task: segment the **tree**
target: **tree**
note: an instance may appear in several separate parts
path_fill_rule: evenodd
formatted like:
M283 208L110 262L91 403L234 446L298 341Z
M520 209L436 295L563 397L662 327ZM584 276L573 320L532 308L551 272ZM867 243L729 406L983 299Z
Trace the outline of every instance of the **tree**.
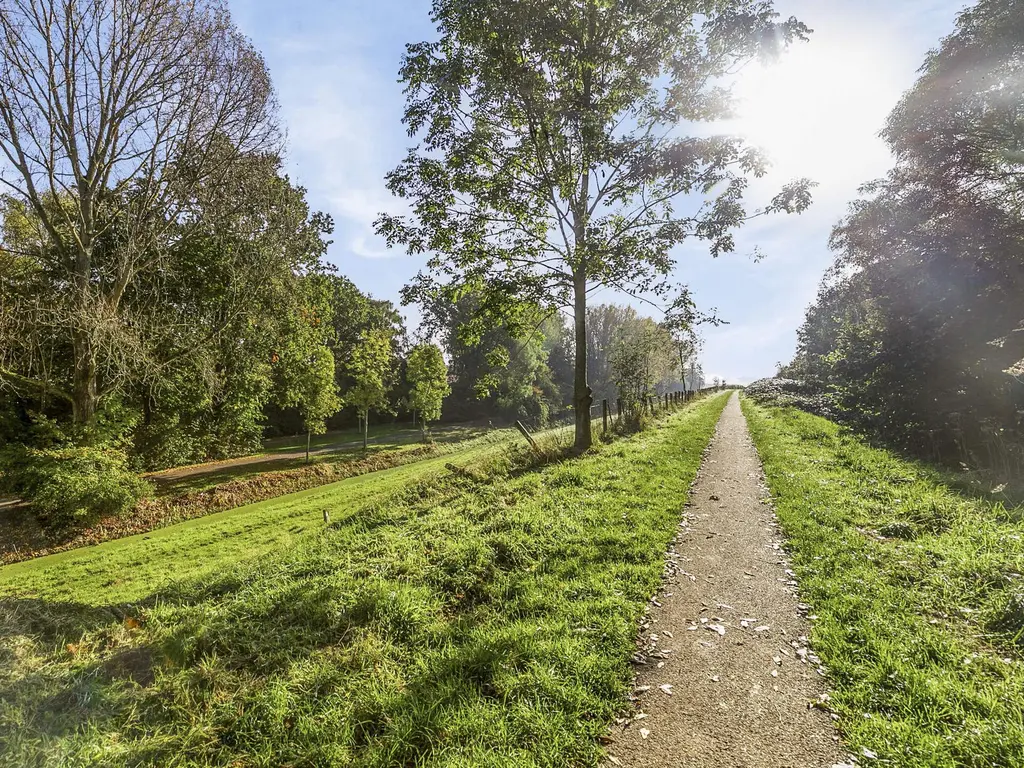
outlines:
M690 387L697 389L701 388L697 384L697 359L702 341L696 330L698 325L704 324L719 325L723 322L713 313L707 314L699 312L687 288L680 291L667 312L662 324L671 336L673 347L677 358L680 377L685 393L688 389L687 378L690 377Z
M683 0L639 0L627 4L589 0L433 0L433 14L441 39L409 46L400 73L408 94L404 123L422 142L386 179L391 192L411 201L412 216L381 215L376 227L391 246L403 246L411 253L430 253L429 270L405 291L406 302L441 295L453 300L468 290L486 292L488 311L513 310L517 303L571 308L574 318L576 447L591 446L590 408L592 401L587 368L587 301L591 292L608 286L636 295L664 290L674 263L670 249L690 237L707 240L714 255L733 250L733 231L750 217L742 202L748 176L765 172L765 158L734 136L681 136L680 126L727 117L732 99L721 81L750 59L772 57L809 30L793 18L778 24L770 2L739 0L697 4ZM788 185L760 213L803 210L809 203L809 183L805 180ZM680 201L694 204L688 212L675 210Z
M363 337L368 331L376 329L384 331L389 335L392 352L390 365L386 377L386 385L393 390L400 384L400 371L407 344L407 333L402 316L389 301L375 299L359 290L347 277L331 274L323 277L329 284L333 332L330 344L336 361L336 377L339 388L345 392L354 382L346 369L353 350L360 344Z
M1024 16L1015 0L982 0L957 18L957 29L927 56L918 81L891 113L883 133L897 161L885 178L866 185L829 241L836 259L799 333L798 357L785 371L823 387L842 417L903 449L934 459L993 467L1009 474L1024 468L1024 385L1014 374L1024 352L1024 162L1020 138L1024 133L1024 83L1019 75L1024 57Z
M371 329L365 333L359 344L353 349L347 367L347 372L353 383L344 396L345 402L356 407L363 425L363 447L365 451L368 446L368 418L370 410L383 410L389 407L388 397L389 393L388 377L391 367L391 334L381 329Z
M506 419L542 426L547 422L552 402L557 402L557 390L548 363L551 356L545 345L543 327L554 315L546 315L540 308L521 306L522 316L519 321L508 321L499 313L488 317L484 295L475 292L465 294L452 303L439 296L423 303L424 330L438 335L447 355L453 383L447 413L461 419L493 418L496 414ZM479 322L486 316L489 322Z
M265 407L285 392L279 384L292 365L303 366L302 356L288 353L302 338L329 338L330 326L319 321L329 309L315 288L331 224L329 218L310 211L302 191L280 174L280 161L272 155L257 155L236 163L219 181L217 194L204 194L193 202L197 220L189 236L169 251L159 270L140 273L124 291L116 315L123 346L109 348L99 403L96 441L110 440L109 424L120 421L130 433L136 468L153 469L250 452L259 448ZM40 228L31 210L9 197L1 201L4 226L0 236L0 253L17 253L18 268L0 272L0 368L26 375L24 384L5 376L0 383L30 411L49 416L66 428L73 415L69 401L49 391L71 391L75 358L72 341L50 312L65 301L65 266L45 239L38 239ZM81 430L71 423L70 436L81 438Z
M452 391L448 381L448 369L441 350L436 344L420 344L413 348L408 358L407 379L410 386L409 403L411 408L419 412L423 433L425 440L429 431L429 423L440 418L444 399Z
M68 403L77 427L92 427L102 400L122 393L126 370L146 362L148 352L138 337L143 320L125 311L125 299L141 278L161 274L194 234L210 226L209 214L233 214L232 201L217 195L238 164L277 147L274 93L262 58L236 29L225 9L215 0L0 0L0 186L8 194L9 208L22 209L31 225L30 256L45 264L49 277L62 287L42 303L16 296L3 313L31 318L35 332L67 342L69 382L57 382L49 365L28 353L0 368L0 379L12 386L32 388ZM2 348L24 328L9 316L0 331Z
M617 390L617 379L611 363L614 348L623 328L639 319L639 315L633 307L613 304L589 305L587 311L587 362L588 382L596 401L614 398Z
M279 402L285 407L296 407L301 414L307 437L307 462L309 458L309 439L312 434L323 434L326 430L326 421L343 406L337 392L335 357L328 345L332 337L330 287L319 275L299 283L307 295L302 303L302 310L286 328L280 339L280 353L275 355L275 364L278 369Z
M657 383L665 378L671 371L674 365L672 339L667 330L649 318L638 317L629 320L617 331L610 356L610 362L618 390L628 419L637 421L645 409Z

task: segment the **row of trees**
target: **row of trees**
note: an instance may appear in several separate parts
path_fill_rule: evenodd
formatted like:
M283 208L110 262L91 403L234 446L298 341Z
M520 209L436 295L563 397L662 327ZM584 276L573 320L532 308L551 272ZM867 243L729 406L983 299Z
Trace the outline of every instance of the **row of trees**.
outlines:
M483 298L473 293L453 303L438 301L425 304L424 329L438 337L449 359L453 391L445 405L446 418L459 421L518 420L538 426L573 413L575 347L573 327L562 313L537 307L515 327L499 319L481 328L474 320L480 316ZM702 388L703 374L698 360L699 342L691 323L673 325L672 316L660 324L630 307L604 303L587 308L587 368L595 402L625 398L630 402L648 394Z
M1008 471L1024 469L1024 300L1024 79L1024 10L1016 0L983 0L959 16L956 29L925 61L918 81L890 115L883 134L897 160L887 177L868 185L831 236L836 260L801 330L798 356L782 373L811 380L827 390L848 418L909 450L950 461L992 466Z
M266 65L218 0L1 0L0 19L0 440L6 488L34 499L59 523L130 506L142 488L133 472L259 449L265 429L322 431L346 402L366 420L371 409L391 409L390 395L404 397L429 418L435 416L447 382L439 349L426 347L408 352L402 318L389 303L372 300L322 261L332 229L330 217L310 210L303 191L283 175L276 99Z

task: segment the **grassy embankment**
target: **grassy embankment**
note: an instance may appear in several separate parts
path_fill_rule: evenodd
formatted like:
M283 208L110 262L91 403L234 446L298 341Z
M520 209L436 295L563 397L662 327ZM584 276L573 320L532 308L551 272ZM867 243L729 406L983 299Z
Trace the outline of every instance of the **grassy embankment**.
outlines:
M938 472L870 446L831 422L793 409L765 409L745 399L743 405L789 545L804 599L818 616L813 634L814 647L829 669L833 703L847 741L861 757L863 764L912 768L1020 768L1024 761L1024 508L1007 509L989 499L961 495Z
M85 529L68 531L42 529L33 518L22 517L0 530L7 538L0 542L0 563L15 563L145 533L152 533L167 526L338 482L345 479L435 459L428 467L436 467L439 457L473 457L494 446L520 438L515 430L476 431L459 428L445 433L445 439L430 444L398 442L379 443L366 452L356 448L317 456L308 466L300 458L291 462L251 463L223 467L211 465L200 467L201 473L187 476L160 475L156 497L142 500L129 514L103 519ZM396 474L407 480L414 472Z
M629 693L637 621L660 581L664 552L727 395L690 405L644 434L611 443L582 458L531 468L493 451L450 472L441 459L365 476L136 537L0 570L0 761L15 765L158 765L561 766L597 764L600 736ZM333 518L327 528L320 518L325 508Z
M305 437L285 437L266 441L263 453L229 460L169 469L147 474L147 478L154 483L157 497L177 496L211 489L229 482L247 479L271 472L278 472L305 468ZM362 450L361 436L355 429L313 436L310 447L311 453L309 464L356 464L367 459L376 459L396 465L403 462L401 454L419 451L424 445L421 431L402 425L382 425L371 428L368 449ZM432 429L432 445L449 446L501 433L512 437L514 429L494 430L465 426L451 426Z

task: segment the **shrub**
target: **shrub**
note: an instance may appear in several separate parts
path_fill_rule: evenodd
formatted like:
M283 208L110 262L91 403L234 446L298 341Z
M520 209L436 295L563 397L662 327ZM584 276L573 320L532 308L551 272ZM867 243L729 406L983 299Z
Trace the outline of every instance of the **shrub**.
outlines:
M831 419L836 419L838 415L832 398L817 385L809 381L781 378L771 378L756 381L746 387L744 393L755 401L763 405L792 406L809 413Z
M121 515L133 508L151 489L148 483L129 470L125 452L109 447L63 447L43 449L17 445L9 448L3 454L3 490L18 495L31 503L37 515L50 526L62 528L84 526L102 517Z

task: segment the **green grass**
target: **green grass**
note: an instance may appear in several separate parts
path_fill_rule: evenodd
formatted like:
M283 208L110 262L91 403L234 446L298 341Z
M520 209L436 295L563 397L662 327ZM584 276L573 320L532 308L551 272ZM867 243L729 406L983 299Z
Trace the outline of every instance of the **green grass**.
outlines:
M878 757L863 764L920 768L1020 768L1024 761L1024 511L959 493L940 473L870 446L831 422L791 409L766 409L744 399L743 405L790 548L803 598L817 615L813 637L815 649L826 665L844 737L858 755L866 748Z
M480 438L440 456L350 478L338 482L200 517L145 533L41 557L0 568L0 595L17 590L44 598L63 599L68 596L69 583L74 585L75 598L94 604L109 602L115 593L121 602L134 602L181 579L214 577L244 561L275 555L323 527L322 512L327 508L333 516L340 510L355 508L444 470L446 464L473 462L502 448L507 432L488 438Z
M166 476L160 472L149 476L158 496L177 496L187 493L209 490L228 482L256 477L267 473L300 468L307 465L305 457L285 458L275 455L300 450L291 445L285 445L260 456L263 460L251 463L227 464L215 463L199 472L182 477ZM355 463L378 454L410 452L424 445L420 431L391 428L385 432L379 432L376 442L371 442L366 450L348 443L324 442L311 450L321 452L311 454L310 463ZM452 427L436 431L433 435L434 445L450 447L503 437L513 437L514 430L491 430L463 427Z
M307 465L305 457L289 458L280 455L305 451L305 438L286 437L267 441L265 453L242 459L259 458L263 460L249 463L212 462L209 466L195 465L201 471L181 477L167 476L165 471L149 475L158 496L175 496L187 493L208 490L225 483L254 477L270 472L299 468ZM410 451L423 445L421 432L401 425L384 425L371 431L368 449L362 450L359 433L337 432L313 437L311 445L310 463L334 462L356 462L379 453ZM499 434L511 434L511 430L492 430L462 426L436 428L432 433L433 442L438 445L453 445Z
M352 428L333 431L311 437L310 444L313 450L324 448L329 448L336 445L357 442L361 442L363 436L361 428ZM300 435L271 438L264 441L264 450L268 453L304 451L306 447L306 435ZM370 440L406 433L419 435L419 430L412 427L408 424L390 424L371 425L368 430L368 436Z
M608 444L581 458L531 468L523 453L486 456L454 472L421 464L336 484L137 538L76 552L47 564L27 563L0 570L0 765L315 766L594 766L601 756L598 738L627 699L638 619L660 581L665 550L677 528L680 512L727 395L691 405L645 433ZM319 514L327 508L334 522L324 530Z
M368 437L371 448L376 443L386 444L392 446L422 442L422 431L417 427L411 427L407 424L384 424L370 427ZM312 436L310 443L311 450L328 450L336 448L342 453L353 449L361 451L362 432L357 429L350 429ZM435 442L448 442L467 439L480 436L488 431L486 427L459 425L442 426L431 428L431 435ZM265 451L269 454L306 451L306 435L270 438L264 444Z

